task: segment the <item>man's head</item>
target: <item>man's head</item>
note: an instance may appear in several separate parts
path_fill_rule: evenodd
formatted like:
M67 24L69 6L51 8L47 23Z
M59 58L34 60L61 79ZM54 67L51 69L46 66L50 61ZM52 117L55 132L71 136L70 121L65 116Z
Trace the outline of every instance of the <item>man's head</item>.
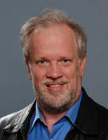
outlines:
M35 91L36 99L41 109L43 109L49 112L56 113L64 112L65 111L77 101L80 95L81 91L81 81L83 74L85 66L86 50L86 38L84 33L80 26L73 21L69 19L60 12L57 10L48 10L47 12L43 14L36 17L31 18L28 22L25 23L21 30L21 42L23 47L23 51L28 72L29 76L32 81L33 85Z
M37 16L35 16L29 19L23 26L20 32L20 36L23 52L24 55L27 60L29 61L30 54L29 53L29 38L30 36L34 31L37 32L42 28L45 28L51 26L55 24L61 24L59 25L63 24L66 25L72 29L75 33L78 45L78 50L79 58L81 59L86 56L86 42L87 40L85 34L80 26L75 22L71 19L70 19L65 15L63 11L58 10L54 10L48 9L50 10L46 10L41 14Z

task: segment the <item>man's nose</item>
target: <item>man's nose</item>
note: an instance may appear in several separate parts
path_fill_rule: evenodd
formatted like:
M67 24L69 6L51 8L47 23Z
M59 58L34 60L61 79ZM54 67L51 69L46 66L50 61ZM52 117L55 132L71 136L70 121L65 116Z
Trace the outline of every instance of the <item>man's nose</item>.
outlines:
M56 79L61 78L63 76L62 69L60 65L60 64L55 62L55 63L48 64L50 65L47 67L47 71L46 74L47 78Z

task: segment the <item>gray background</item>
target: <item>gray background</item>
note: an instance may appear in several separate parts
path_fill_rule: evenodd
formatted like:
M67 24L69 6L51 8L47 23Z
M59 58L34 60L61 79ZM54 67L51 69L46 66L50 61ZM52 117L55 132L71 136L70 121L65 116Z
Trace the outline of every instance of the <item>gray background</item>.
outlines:
M40 11L45 8L58 8L64 10L67 14L78 22L84 29L87 35L88 39L88 51L86 68L83 80L83 85L86 89L88 93L94 100L108 108L108 55L107 57L108 51L108 0L8 0L10 1L4 0L0 0L0 117L7 114L18 110L30 103L33 100L34 96L31 83L29 80L23 58L21 48L19 37L19 31L24 22L30 17L36 14Z

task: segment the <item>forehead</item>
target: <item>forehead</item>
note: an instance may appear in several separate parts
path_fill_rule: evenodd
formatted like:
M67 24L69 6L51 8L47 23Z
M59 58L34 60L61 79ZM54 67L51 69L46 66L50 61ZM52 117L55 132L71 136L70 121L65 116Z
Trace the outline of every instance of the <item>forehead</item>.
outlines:
M64 53L65 54L70 52L71 53L75 51L73 50L77 50L77 42L75 34L75 32L66 25L62 25L63 24L59 25L55 25L44 28L41 28L37 31L39 32L33 32L30 37L29 41L30 45L30 53L34 53L38 55L44 53L42 54L46 53L49 54L58 53L60 56L60 53Z
M68 37L68 34L71 38L72 40L74 36L76 39L76 34L74 30L67 25L66 24L58 23L59 24L55 23L57 24L52 24L45 27L41 27L41 26L34 30L31 35L33 34L37 34L39 36L41 34L45 35L45 34L49 35L47 34L50 33L53 35L53 34L57 34L58 33L59 34L60 32L63 36L64 35L66 34Z

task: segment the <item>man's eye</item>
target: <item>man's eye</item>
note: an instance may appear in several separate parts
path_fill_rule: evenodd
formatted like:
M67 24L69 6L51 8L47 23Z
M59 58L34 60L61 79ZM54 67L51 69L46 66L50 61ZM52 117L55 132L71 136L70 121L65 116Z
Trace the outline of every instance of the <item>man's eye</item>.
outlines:
M39 60L38 63L43 64L47 61L44 60Z
M63 58L62 62L66 63L70 61L68 59L64 59Z

